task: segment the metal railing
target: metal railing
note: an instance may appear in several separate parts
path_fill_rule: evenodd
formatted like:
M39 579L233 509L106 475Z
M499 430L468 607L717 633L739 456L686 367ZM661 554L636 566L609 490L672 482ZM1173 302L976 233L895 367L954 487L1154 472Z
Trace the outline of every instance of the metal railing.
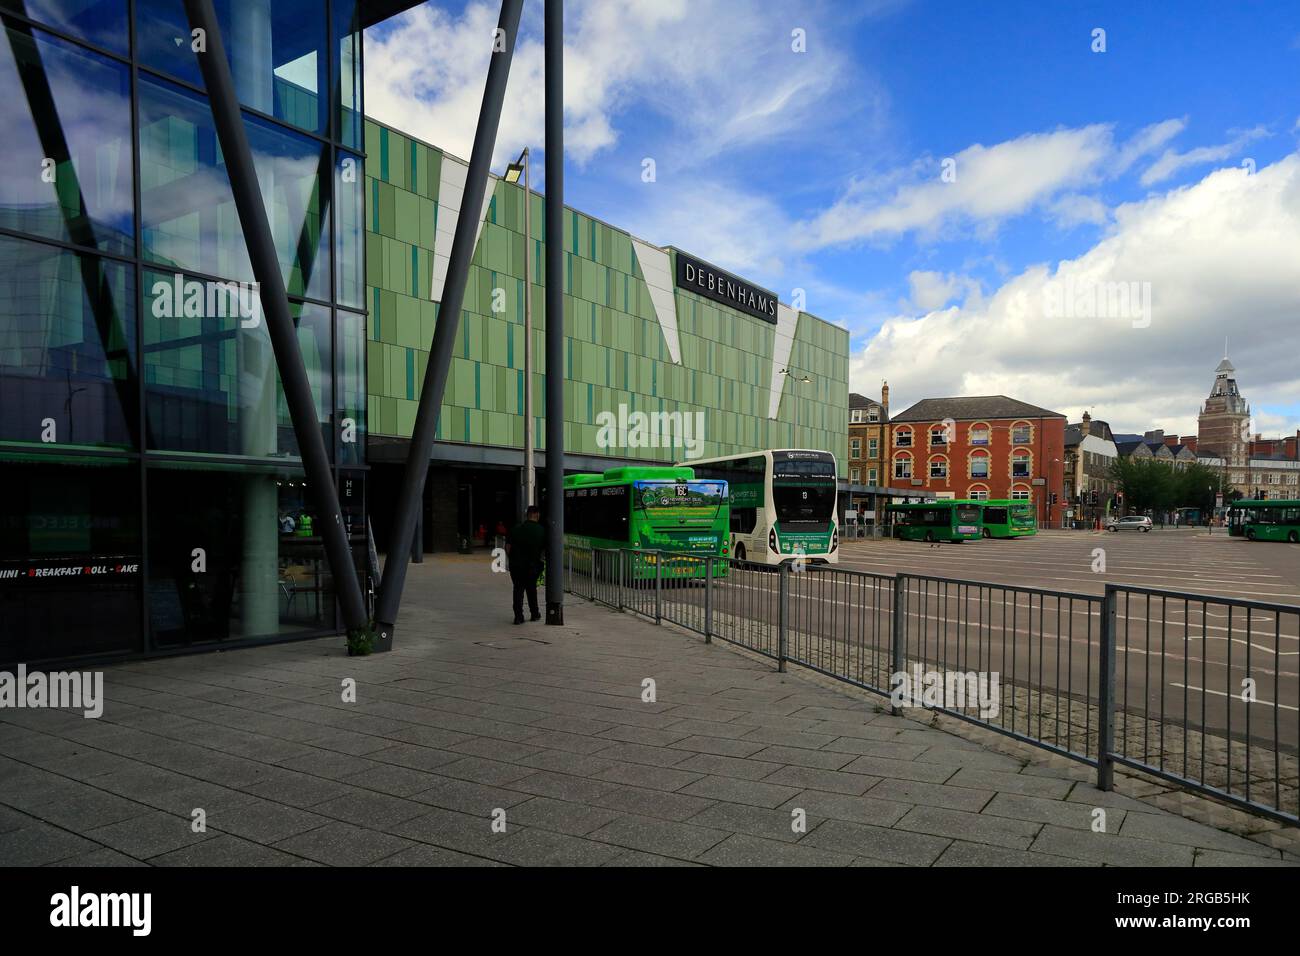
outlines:
M1109 584L1104 597L915 574L885 575L811 563L781 566L668 552L569 548L566 556L565 588L578 596L735 644L774 660L783 672L789 662L890 698L894 711L913 706L945 713L1097 768L1097 786L1112 789L1114 765L1123 765L1289 823L1300 822L1298 767L1297 652L1300 648L1300 607Z

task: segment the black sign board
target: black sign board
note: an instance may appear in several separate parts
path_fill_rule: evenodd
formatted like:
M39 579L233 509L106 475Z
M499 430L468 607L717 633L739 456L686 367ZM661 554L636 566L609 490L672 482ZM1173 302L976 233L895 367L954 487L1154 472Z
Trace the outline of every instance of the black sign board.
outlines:
M742 280L731 274L677 251L676 256L676 285L753 316L775 324L777 320L777 298L775 294Z

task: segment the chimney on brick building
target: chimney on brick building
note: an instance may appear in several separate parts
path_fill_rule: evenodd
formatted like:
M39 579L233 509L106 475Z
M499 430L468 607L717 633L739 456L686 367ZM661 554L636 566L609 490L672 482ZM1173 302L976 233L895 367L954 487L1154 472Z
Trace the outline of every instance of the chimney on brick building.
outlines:
M1085 437L1090 434L1091 418L1089 411L1085 411L1083 414L1080 428L1081 436Z
M882 382L881 397L881 401L882 409L884 413L884 417L888 417L889 401L889 387L886 381Z

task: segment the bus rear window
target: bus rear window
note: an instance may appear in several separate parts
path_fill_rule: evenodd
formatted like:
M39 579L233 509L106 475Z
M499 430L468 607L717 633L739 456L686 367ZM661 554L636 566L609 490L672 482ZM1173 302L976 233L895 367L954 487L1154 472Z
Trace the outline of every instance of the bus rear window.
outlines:
M687 482L673 482L639 481L635 483L635 495L636 507L644 513L646 519L656 524L707 524L713 522L726 498L726 483L694 480Z

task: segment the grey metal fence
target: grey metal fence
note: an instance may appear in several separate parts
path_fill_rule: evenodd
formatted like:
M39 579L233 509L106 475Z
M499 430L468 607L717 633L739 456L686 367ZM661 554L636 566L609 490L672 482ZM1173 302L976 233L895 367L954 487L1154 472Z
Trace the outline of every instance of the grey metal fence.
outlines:
M565 560L566 589L582 597L733 643L775 660L782 671L789 662L889 697L893 707L934 709L1095 767L1099 788L1111 789L1115 764L1132 768L1290 823L1300 822L1300 790L1297 652L1300 648L1300 607L1108 584L1105 597L922 575L886 575L822 565L782 566L654 551L569 549Z

